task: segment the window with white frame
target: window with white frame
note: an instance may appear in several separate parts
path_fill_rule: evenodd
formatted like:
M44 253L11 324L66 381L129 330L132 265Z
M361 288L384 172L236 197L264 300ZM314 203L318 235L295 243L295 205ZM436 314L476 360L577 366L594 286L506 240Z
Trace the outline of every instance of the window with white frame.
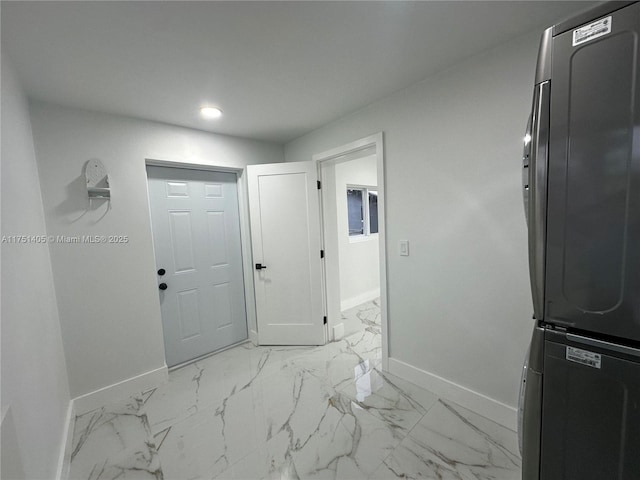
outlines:
M378 193L376 187L347 186L347 207L349 234L350 237L367 236L378 233Z

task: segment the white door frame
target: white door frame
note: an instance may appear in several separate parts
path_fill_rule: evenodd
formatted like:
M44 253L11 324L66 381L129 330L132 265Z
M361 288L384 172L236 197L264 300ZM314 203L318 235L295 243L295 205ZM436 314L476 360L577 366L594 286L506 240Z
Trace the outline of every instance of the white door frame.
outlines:
M388 308L387 269L386 228L385 199L386 195L385 186L384 148L382 131L374 134L323 152L313 155L312 159L317 162L319 175L321 177L322 162L330 162L361 151L374 150L377 162L378 194L379 248L380 278L380 288L382 359L382 367L384 371L388 371L389 352L388 347ZM327 273L338 271L338 256L325 256L325 290L330 282L337 283L334 279L327 277ZM328 332L332 332L332 327L339 323L339 319L332 319L329 314L328 323ZM325 229L322 225L323 245L328 243L325 237ZM327 303L331 295L326 292L325 296ZM320 201L321 207L324 202Z
M246 311L248 338L254 345L258 345L257 328L257 322L255 302L255 293L253 279L253 272L249 216L246 173L246 169L242 167L233 167L194 163L187 163L179 161L145 158L145 171L147 194L149 200L147 166L153 166L186 169L191 170L211 171L235 173L237 177L241 243L243 269L244 291ZM149 202L149 216L151 215Z

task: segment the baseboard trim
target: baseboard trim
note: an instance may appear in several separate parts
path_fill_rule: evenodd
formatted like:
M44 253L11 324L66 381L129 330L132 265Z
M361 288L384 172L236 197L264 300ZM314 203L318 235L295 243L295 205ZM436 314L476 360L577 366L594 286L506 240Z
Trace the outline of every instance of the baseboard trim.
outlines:
M254 346L258 346L258 334L256 330L250 330L249 333L249 338L251 342Z
M376 298L380 297L380 288L372 290L348 299L344 300L340 302L341 311L344 311L362 304L376 299Z
M153 388L167 382L168 378L168 370L166 364L162 367L123 381L100 389L78 397L73 400L76 415L81 415L95 409L105 405Z
M389 358L389 372L397 376L407 380L463 407L473 411L513 431L517 431L517 409L509 406L489 397L434 374L393 358Z
M74 400L70 400L65 420L65 424L62 435L60 452L59 456L58 467L56 475L56 480L65 480L69 479L71 455L73 447L73 436L75 424L75 411Z
M344 338L345 330L344 323L342 322L337 324L332 327L332 341L336 341L340 340Z

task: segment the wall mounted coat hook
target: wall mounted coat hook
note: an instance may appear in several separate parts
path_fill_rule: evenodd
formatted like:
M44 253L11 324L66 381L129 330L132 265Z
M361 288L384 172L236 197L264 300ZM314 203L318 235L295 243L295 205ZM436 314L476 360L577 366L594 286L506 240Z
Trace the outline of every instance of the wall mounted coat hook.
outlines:
M87 186L88 195L90 199L96 198L99 199L110 199L111 195L108 174L104 165L100 160L94 159L87 162L85 170L85 174Z

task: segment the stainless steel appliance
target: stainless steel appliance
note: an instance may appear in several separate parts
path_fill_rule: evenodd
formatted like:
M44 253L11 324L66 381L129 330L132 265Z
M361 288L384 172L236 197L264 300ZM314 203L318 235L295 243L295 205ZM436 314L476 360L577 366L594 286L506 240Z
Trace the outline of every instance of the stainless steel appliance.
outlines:
M535 325L521 384L520 433L524 480L640 480L640 68L640 2L608 2L546 30L542 37L536 72L533 107L525 142L523 184L529 239L529 261Z

